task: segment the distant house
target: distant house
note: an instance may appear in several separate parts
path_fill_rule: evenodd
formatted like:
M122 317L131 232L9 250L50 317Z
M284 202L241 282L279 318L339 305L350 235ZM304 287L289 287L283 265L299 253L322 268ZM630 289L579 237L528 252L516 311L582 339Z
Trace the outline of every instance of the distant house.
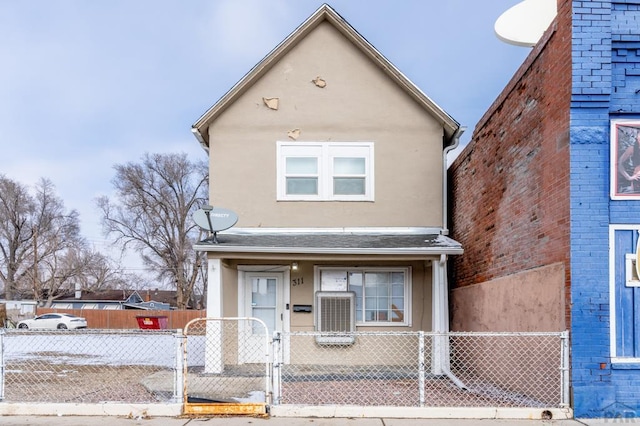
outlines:
M4 305L5 309L4 310L6 317L10 319L15 322L28 318L32 317L35 315L37 307L37 301L33 300L7 300L0 297L0 305Z
M71 297L64 297L54 300L51 305L51 308L60 309L95 309L118 310L128 309L149 310L168 310L176 307L174 291L162 291L157 289L152 291L148 290L142 293L146 295L143 298L138 291L114 290L110 290L98 292L77 292Z
M0 304L4 304L6 308L7 312L12 311L19 315L30 315L34 314L36 310L37 302L33 300L10 300L0 299Z

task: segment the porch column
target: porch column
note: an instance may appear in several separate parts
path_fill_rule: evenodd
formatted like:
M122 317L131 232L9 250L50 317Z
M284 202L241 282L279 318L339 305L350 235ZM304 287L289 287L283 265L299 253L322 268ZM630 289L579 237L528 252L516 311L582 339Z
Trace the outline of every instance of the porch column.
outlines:
M205 362L204 369L206 373L222 373L224 368L223 357L223 325L221 321L215 320L211 321L207 321L206 328L205 351ZM216 258L209 258L207 264L208 271L207 294L207 307L206 314L207 318L222 318L223 314L223 293L221 260Z
M446 255L441 255L440 260L432 260L432 331L436 333L447 333L449 330L448 305L448 293L446 277ZM435 336L433 340L432 349L432 373L436 375L441 375L446 373L449 368L449 352L448 337L446 336Z

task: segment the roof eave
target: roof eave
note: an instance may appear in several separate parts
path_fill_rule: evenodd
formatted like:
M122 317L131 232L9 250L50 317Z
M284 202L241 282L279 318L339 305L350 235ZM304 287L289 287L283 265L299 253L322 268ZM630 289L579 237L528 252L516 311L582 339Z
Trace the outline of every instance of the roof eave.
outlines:
M443 254L448 255L459 255L463 254L463 248L454 246L448 247L408 248L327 248L305 247L265 247L243 246L229 246L213 244L197 244L193 246L196 251L222 253L228 252L239 253L249 253L253 254L257 253L274 254L280 253L285 254L306 254L329 255L367 255L371 256L382 255L393 255L404 256L408 255L427 256L434 256Z

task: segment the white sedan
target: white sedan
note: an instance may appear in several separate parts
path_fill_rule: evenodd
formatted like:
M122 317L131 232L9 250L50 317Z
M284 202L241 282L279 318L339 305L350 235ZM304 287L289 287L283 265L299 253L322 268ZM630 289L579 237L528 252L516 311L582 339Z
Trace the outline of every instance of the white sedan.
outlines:
M48 314L44 314L31 319L20 321L17 326L20 329L78 329L87 328L87 322L85 318L80 317L69 314L49 313Z

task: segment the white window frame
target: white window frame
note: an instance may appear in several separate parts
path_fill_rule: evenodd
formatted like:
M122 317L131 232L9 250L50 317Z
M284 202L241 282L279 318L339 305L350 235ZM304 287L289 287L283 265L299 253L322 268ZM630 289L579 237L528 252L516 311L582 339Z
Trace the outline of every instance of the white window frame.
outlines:
M356 320L356 327L412 327L412 307L411 303L412 297L412 267L345 267L323 266L314 266L314 294L319 291L325 291L321 286L321 272L324 271L365 272L404 272L405 279L404 294L405 309L403 322L380 321L360 321ZM357 317L357 307L356 310L356 319ZM336 289L332 289L331 291L336 291ZM365 301L363 300L363 309ZM316 325L314 317L314 326ZM345 290L348 291L348 286Z
M277 141L277 201L374 201L374 142L291 142ZM334 157L352 157L365 158L365 193L354 195L337 195L333 193L333 161ZM318 194L286 194L286 158L291 156L310 157L318 158Z

